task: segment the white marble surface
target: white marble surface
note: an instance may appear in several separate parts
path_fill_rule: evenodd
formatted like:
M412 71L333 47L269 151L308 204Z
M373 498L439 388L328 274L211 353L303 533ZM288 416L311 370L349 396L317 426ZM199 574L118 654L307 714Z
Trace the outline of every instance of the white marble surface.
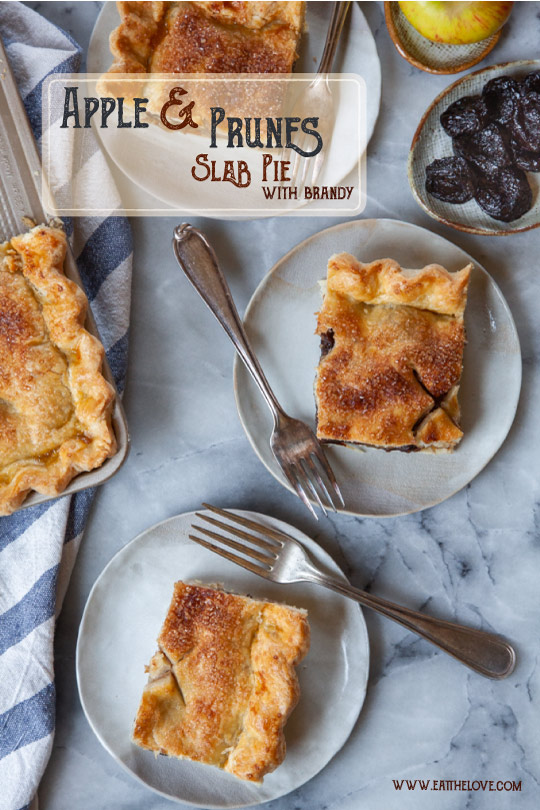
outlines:
M135 257L129 375L125 403L132 436L132 452L123 470L99 493L58 625L56 650L58 712L55 748L39 794L41 810L165 810L173 805L132 781L98 744L81 711L75 682L74 657L78 624L91 584L114 552L152 523L198 506L202 500L266 512L294 523L317 539L342 565L355 584L411 606L505 634L515 642L520 659L514 676L498 684L474 675L426 643L377 616L367 615L372 651L370 683L364 710L348 743L324 771L295 793L272 803L272 810L387 810L391 808L492 808L528 810L540 806L540 698L539 639L540 501L538 400L540 391L538 290L540 286L538 260L539 230L502 239L461 235L430 220L413 201L406 178L406 155L416 124L429 102L451 79L418 72L398 57L385 30L381 3L361 3L377 41L383 68L383 105L368 155L368 205L364 215L394 217L420 224L450 238L481 261L501 286L516 319L523 347L524 383L516 422L502 450L471 485L442 505L413 516L387 520L338 517L315 524L301 505L272 479L253 454L238 422L231 387L232 349L174 265L169 246L173 219L134 220ZM241 310L264 272L291 246L334 220L280 219L246 223L199 221L219 251ZM540 3L516 3L513 15L488 63L536 56L540 25ZM522 793L395 792L392 779L521 780ZM86 47L99 3L29 3L71 33Z

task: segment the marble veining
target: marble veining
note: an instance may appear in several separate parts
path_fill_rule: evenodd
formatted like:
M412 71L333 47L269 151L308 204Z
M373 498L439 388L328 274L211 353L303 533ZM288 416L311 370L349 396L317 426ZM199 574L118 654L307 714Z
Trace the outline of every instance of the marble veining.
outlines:
M39 793L41 810L165 810L173 805L133 781L100 746L81 712L75 680L74 656L78 624L91 585L111 556L141 530L174 514L196 508L202 500L275 514L309 533L336 558L354 584L396 601L506 635L516 643L519 659L515 675L501 683L487 681L384 618L366 613L371 643L371 672L367 698L359 722L345 747L320 774L293 794L272 803L272 810L419 810L497 810L538 808L540 801L539 645L540 601L538 597L540 497L539 463L540 327L538 319L538 231L498 239L461 234L434 222L415 204L405 175L408 149L419 119L430 102L453 79L421 73L400 59L385 29L381 2L361 4L376 39L383 71L383 98L380 116L368 152L368 203L364 216L406 219L447 237L479 259L501 287L516 319L525 364L522 393L515 424L497 456L464 491L424 513L388 520L337 517L315 523L300 505L266 472L253 453L238 422L232 389L232 348L176 268L169 245L174 219L133 219L135 254L130 363L125 401L133 448L125 467L99 492L58 624L56 650L58 704L55 748ZM245 223L195 220L219 250L240 312L266 270L297 242L338 219L275 219ZM515 3L513 14L487 64L536 56L540 27L538 3ZM93 2L33 2L27 4L67 30L86 48L100 4ZM521 793L396 790L392 780L513 780L522 784Z

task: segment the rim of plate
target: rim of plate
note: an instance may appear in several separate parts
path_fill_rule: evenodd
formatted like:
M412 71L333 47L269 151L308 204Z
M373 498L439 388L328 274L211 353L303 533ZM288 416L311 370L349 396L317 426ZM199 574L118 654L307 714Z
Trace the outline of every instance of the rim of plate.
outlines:
M149 533L179 518L187 518L195 515L198 509L169 517L152 525L134 537L114 554L101 571L90 589L81 618L77 635L75 662L77 689L82 708L87 722L101 745L118 765L135 780L149 790L175 803L197 808L201 806L185 799L181 799L152 786L127 766L105 741L91 718L81 689L80 656L80 640L85 629L88 607L101 580L108 570L129 546L141 540ZM361 631L359 642L365 651L366 658L365 675L361 688L363 697L353 721L338 746L321 769L305 781L309 781L324 769L341 750L351 735L363 709L367 692L371 660L370 640L364 615L361 605L357 603ZM275 517L256 511L227 507L223 507L230 511L244 515L248 515L254 519L264 518L279 526L281 530L291 530L302 537L303 541L307 539L307 547L314 545L323 562L336 570L347 581L347 577L332 556L318 543L295 526ZM237 805L237 808L255 806L270 801L275 801L302 787L303 782L284 794L254 804ZM227 804L205 804L206 810L234 810Z
M525 60L514 60L493 65L471 72L455 81L437 95L423 114L412 139L407 162L407 174L411 190L415 199L422 209L431 217L441 223L460 231L485 236L507 236L517 233L522 233L540 227L540 221L524 227L518 227L505 230L488 230L452 221L437 213L425 203L419 194L416 185L413 181L413 166L418 141L421 133L434 107L456 87L481 74L487 74L495 70L511 68L522 68L528 65L540 66L540 59L527 59Z
M253 308L264 294L264 289L269 279L281 266L308 243L326 233L337 231L352 227L365 227L375 222L388 222L425 232L427 228L400 220L383 218L358 219L334 225L317 232L303 240L291 249L271 267L257 286L249 301L242 319L244 325ZM521 393L522 373L522 361L520 367L519 389L512 412L508 430L499 446L495 449L476 473L467 483L436 501L416 509L377 515L352 511L344 507L338 507L337 512L344 515L382 519L399 517L424 511L448 500L478 476L500 449L506 440L514 421ZM238 416L245 434L259 460L278 482L282 484L291 494L296 495L295 490L275 468L267 465L246 425L240 403L241 393L239 378L239 369L243 367L239 355L235 354L233 369L233 388ZM463 252L478 269L486 275L498 296L509 320L521 358L521 346L517 329L511 310L497 283L482 264L464 250L454 245L458 249ZM452 244L451 240L429 231L430 235Z

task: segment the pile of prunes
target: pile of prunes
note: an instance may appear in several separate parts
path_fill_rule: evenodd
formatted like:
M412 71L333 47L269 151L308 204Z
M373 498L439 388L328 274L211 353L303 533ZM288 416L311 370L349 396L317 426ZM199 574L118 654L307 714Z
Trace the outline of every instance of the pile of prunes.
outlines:
M540 172L540 72L533 72L520 81L507 76L496 77L484 85L481 95L463 97L451 104L440 117L441 125L452 139L454 156L437 159L426 167L426 191L443 202L462 204L474 198L478 204L490 217L505 222L511 222L521 217L532 207L533 199L526 172Z

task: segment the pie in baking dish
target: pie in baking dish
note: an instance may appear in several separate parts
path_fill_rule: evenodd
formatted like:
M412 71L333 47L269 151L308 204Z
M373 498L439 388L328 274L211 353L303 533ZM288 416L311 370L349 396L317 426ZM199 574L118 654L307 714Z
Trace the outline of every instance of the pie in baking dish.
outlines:
M87 305L86 297L80 288L63 274L63 266L67 245L64 231L55 227L37 226L27 233L15 237L0 246L0 515L8 514L18 507L31 490L50 495L58 495L78 472L95 469L117 449L111 423L111 413L115 392L101 374L103 349L98 340L87 332L83 326Z
M122 22L110 36L110 48L115 60L109 73L289 73L297 56L297 46L302 32L305 2L116 2Z
M315 383L318 438L326 442L369 445L390 450L452 450L462 438L458 397L465 340L464 316L471 265L453 274L435 263L416 271L402 269L395 260L384 259L365 264L343 252L330 258L323 305L318 315L317 332L321 339L321 356Z
M283 761L285 754L284 726L299 697L299 686L294 668L307 652L309 645L309 628L305 611L278 604L230 594L216 588L176 582L169 610L158 638L158 648L147 669L149 676L136 717L133 738L139 746L166 755L193 760L219 767L241 779L260 783L264 775L275 769Z

